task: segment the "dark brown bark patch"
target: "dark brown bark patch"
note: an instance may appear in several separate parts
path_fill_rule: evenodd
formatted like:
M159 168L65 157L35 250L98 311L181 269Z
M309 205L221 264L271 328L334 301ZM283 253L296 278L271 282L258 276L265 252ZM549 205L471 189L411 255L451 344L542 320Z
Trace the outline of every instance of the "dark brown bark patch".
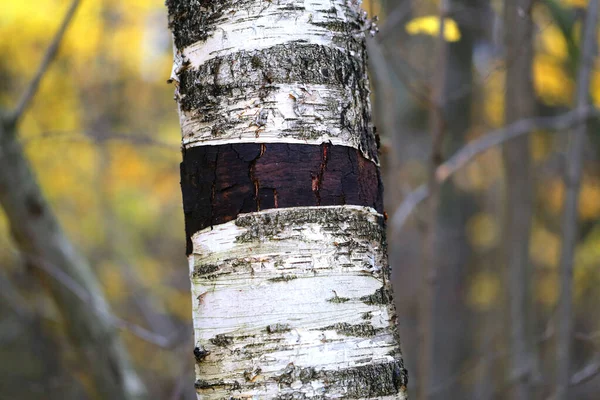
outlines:
M311 206L352 205L367 206L383 212L382 194L383 190L379 170L373 162L366 160L358 150L345 146L289 144L254 144L250 143L195 147L185 150L181 167L181 180L187 239L187 255L192 251L191 236L199 230L235 219L239 214L275 208Z

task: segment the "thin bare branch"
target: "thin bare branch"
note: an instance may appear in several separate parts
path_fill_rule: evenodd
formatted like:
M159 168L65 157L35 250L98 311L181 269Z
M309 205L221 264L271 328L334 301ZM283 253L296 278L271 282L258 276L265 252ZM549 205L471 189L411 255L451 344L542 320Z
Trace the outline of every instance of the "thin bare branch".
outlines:
M26 256L26 259L34 266L38 267L77 296L80 300L90 306L93 312L107 316L111 323L119 329L126 330L134 335L147 342L163 348L170 348L176 343L181 336L181 332L175 332L167 337L148 330L140 326L112 315L105 309L100 308L93 300L92 296L77 282L63 271L55 266L38 257Z
M574 386L582 384L592 379L600 374L600 360L598 356L596 356L593 361L589 363L582 368L571 376L569 383L570 386Z
M428 204L428 218L422 252L421 293L419 304L419 350L417 400L427 400L433 383L432 374L432 366L435 336L434 323L434 311L435 297L437 290L437 262L435 249L437 225L437 214L439 202L439 183L435 176L436 171L443 159L442 146L446 129L444 120L445 100L445 93L447 74L447 64L448 45L445 38L445 21L449 11L450 4L449 0L441 0L439 14L439 27L436 74L434 78L434 94L433 105L430 109L431 137L431 146L428 182L430 193Z
M562 231L562 246L560 260L560 294L558 303L557 338L556 352L557 372L555 395L555 400L566 400L570 398L569 387L571 380L572 343L573 337L573 306L572 302L573 268L574 258L578 235L578 204L583 164L583 154L588 124L582 123L570 134L566 161L565 180L566 196L563 210ZM593 66L593 57L596 46L596 33L598 6L598 0L590 0L587 7L585 19L582 29L582 49L577 81L577 94L576 113L582 113L588 108L590 84Z
M48 68L54 59L57 53L66 31L80 3L80 0L73 0L73 1L68 9L62 22L47 50L34 76L25 90L22 94L14 110L8 119L14 124L16 124L26 109L29 103L35 95L38 89L40 83Z
M437 168L435 172L436 182L442 183L453 174L474 160L476 156L511 139L539 130L558 131L564 131L590 119L600 117L600 110L590 107L584 109L571 111L555 117L537 117L518 121L503 128L494 130L467 144ZM426 183L411 192L397 209L392 218L392 227L397 230L401 229L407 219L418 205L429 196L430 191Z
M98 134L92 132L73 130L53 130L46 131L34 136L25 137L21 138L21 142L25 146L33 142L41 140L49 140L58 138L63 140L75 142L99 142L120 141L142 146L148 146L160 148L167 150L179 150L181 146L158 140L153 138L153 134L130 133L110 132L105 132Z

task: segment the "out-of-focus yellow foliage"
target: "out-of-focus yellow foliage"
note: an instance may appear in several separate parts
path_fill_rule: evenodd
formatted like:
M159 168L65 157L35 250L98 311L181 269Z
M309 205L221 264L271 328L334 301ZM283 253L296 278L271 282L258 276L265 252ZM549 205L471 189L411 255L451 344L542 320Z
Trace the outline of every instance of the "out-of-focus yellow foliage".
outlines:
M544 227L538 224L533 224L529 253L532 260L537 264L544 267L553 268L558 266L561 247L560 238L555 234L549 231Z
M104 288L105 294L110 301L115 302L123 301L130 293L127 288L124 278L124 273L122 269L122 266L116 265L109 261L103 261L98 264L96 268Z
M600 179L588 175L584 175L579 196L578 208L579 214L579 218L583 220L593 220L600 217Z
M19 126L19 135L44 191L65 230L90 261L119 317L146 327L148 323L133 301L136 296L148 297L145 301L156 315L167 315L172 312L184 325L191 319L188 285L188 267L185 261L183 219L179 184L180 134L172 88L165 83L171 68L172 48L164 0L83 0L62 42L59 53L42 80L39 90ZM2 84L0 107L12 108L37 68L70 3L61 0L4 1L0 15L0 77ZM131 354L141 371L153 369L167 380L169 357L136 336L125 334ZM14 256L1 247L0 260L3 264ZM79 380L85 385L89 378L83 369ZM0 244L9 238L0 235Z
M408 22L405 28L407 32L412 35L424 34L437 37L439 34L441 22L439 17L431 15L429 16L418 17ZM457 22L450 18L444 18L444 29L443 36L446 41L453 42L460 40L461 35Z
M545 183L541 188L541 196L539 196L545 200L543 204L552 214L558 214L562 211L562 207L564 199L564 185L563 180L559 176Z
M544 102L550 105L571 105L573 94L573 81L559 61L553 57L542 54L537 54L534 59L533 71L534 87L537 94Z
M494 306L498 298L500 291L500 280L498 276L488 271L484 271L475 273L470 282L467 298L468 304L473 308L480 311L485 311Z
M502 177L503 172L501 154L501 150L498 146L488 150L477 156L477 158L455 173L452 177L453 182L460 188L465 191L482 192L486 190L500 178ZM467 141L477 139L482 134L481 129L471 131L468 136Z
M568 57L568 51L567 42L561 30L554 24L546 24L536 37L540 47L539 51L543 52L545 54L550 56L559 61L565 61Z
M500 68L490 74L484 82L484 102L483 106L486 118L492 127L499 127L503 125L504 119L504 97L505 89L504 91L505 73L503 68Z
M167 309L169 313L176 316L182 320L185 321L189 319L192 312L191 301L191 297L189 291L183 291L169 288L169 290L165 297Z
M600 217L600 179L585 173L581 182L578 203L578 215L581 220L593 220ZM543 186L542 191L542 195L545 200L544 204L550 212L557 215L562 213L565 194L565 189L563 181L559 176Z
M482 251L489 250L499 243L500 229L497 222L490 213L481 212L474 215L467 221L466 230L468 240L473 248Z
M591 86L591 93L594 105L597 107L600 106L600 70L596 68L593 72Z
M587 7L588 0L560 0L561 4L566 7L583 8Z
M576 299L581 300L581 296L590 288L597 285L598 280L600 276L600 227L596 226L587 236L584 242L578 245L576 251L574 267L574 290Z
M551 152L552 148L552 143L547 132L541 131L537 131L530 134L531 156L534 162L540 162L544 160L548 157Z
M551 307L555 305L558 299L560 287L559 286L558 273L555 271L548 271L540 275L537 281L535 286L536 296L537 301L546 306Z

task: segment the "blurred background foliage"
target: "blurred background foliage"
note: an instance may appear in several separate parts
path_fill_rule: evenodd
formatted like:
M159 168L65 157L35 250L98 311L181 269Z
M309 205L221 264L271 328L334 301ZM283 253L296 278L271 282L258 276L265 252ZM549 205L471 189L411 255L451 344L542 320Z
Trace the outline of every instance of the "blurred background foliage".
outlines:
M84 0L81 4L62 42L58 56L49 69L34 100L20 124L19 134L42 187L69 236L90 261L116 314L121 318L144 327L166 338L183 331L176 341L163 348L147 342L125 329L122 334L135 365L156 397L166 399L184 377L188 394L193 392L193 367L191 329L191 309L187 263L184 252L183 217L179 184L180 133L173 88L166 83L172 64L172 45L163 1ZM3 279L11 284L25 304L41 316L39 332L21 323L7 301L0 308L0 399L34 399L45 393L54 393L56 399L85 398L85 366L78 365L63 335L58 314L40 287L32 283L11 242L4 215L0 213L0 261ZM2 3L0 16L0 105L12 107L36 70L69 5L67 0L13 1ZM40 343L43 338L51 338L51 343Z
M183 217L179 184L179 126L172 87L165 83L171 71L172 49L163 0L83 0L55 59L19 128L19 135L45 193L71 239L89 259L118 318L148 329L164 339L159 347L125 329L121 331L135 366L156 399L193 398L191 312L187 264L184 254ZM380 33L370 40L375 119L382 137L387 211L391 216L408 193L427 180L429 135L427 98L436 66L430 53L439 31L438 0L370 0L362 3L369 14L379 16ZM504 173L500 148L489 149L450 178L457 194L468 197L464 221L444 228L465 239L464 276L459 283L455 307L469 343L461 349L454 374L436 390L441 393L458 383L462 398L503 398L500 370L506 362L507 343L502 339L507 288L499 250L502 243ZM0 212L0 287L3 294L0 310L0 399L86 398L87 377L63 333L62 321L40 285L32 281L12 242L3 216ZM565 193L562 175L566 136L538 130L530 134L535 186L535 203L529 255L534 274L535 327L540 344L541 392L549 393L553 366L551 325L559 294L560 220ZM581 16L586 0L539 0L533 6L534 40L533 76L537 115L550 116L573 108L580 47ZM600 125L591 128L584 156L584 172L579 203L579 228L575 262L576 331L580 333L576 346L574 366L580 369L597 356L600 291ZM0 106L10 108L29 82L68 5L64 0L3 1L0 17ZM472 20L483 21L472 34L472 80L458 95L468 93L470 120L461 141L449 146L446 156L504 123L505 61L502 45L502 1L491 0L473 11ZM423 211L418 209L405 226L389 226L389 238L402 341L411 377L416 369L418 282ZM443 37L457 45L466 39L460 22L447 18ZM594 378L577 388L577 399L595 399L600 380ZM600 68L594 68L591 93L595 106L600 104ZM24 308L36 316L34 325L19 318ZM493 386L492 394L484 396L480 385Z

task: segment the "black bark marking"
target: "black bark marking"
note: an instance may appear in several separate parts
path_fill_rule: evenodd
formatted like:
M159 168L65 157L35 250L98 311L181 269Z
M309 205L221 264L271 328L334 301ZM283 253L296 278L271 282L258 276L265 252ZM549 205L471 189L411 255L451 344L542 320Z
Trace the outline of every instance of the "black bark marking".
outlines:
M194 354L195 359L197 363L201 363L208 355L210 352L206 350L202 347L195 347L193 352Z
M234 2L230 0L199 0L192 2L180 0L166 0L166 4L169 14L169 27L174 34L174 41L176 46L180 49L201 40L205 40L215 31L217 22L223 17L226 10L230 8Z
M398 359L390 362L371 364L346 369L318 371L313 368L300 368L290 364L275 380L283 386L289 386L294 382L298 380L304 384L308 384L314 380L324 381L326 394L337 390L343 390L345 399L372 398L394 395L401 392L405 392L408 379L408 375L402 360ZM294 393L281 394L277 399L297 399Z
M379 212L383 211L382 193L383 189L380 174L376 165L362 156L361 152L353 148L326 144L320 146L297 144L232 144L228 145L192 147L185 150L181 167L181 180L187 239L187 255L192 251L191 236L199 230L233 220L240 214L275 208L311 206L355 205L372 207Z
M225 347L232 344L233 342L233 338L234 337L221 334L219 334L209 340L212 344L216 346Z
M384 286L376 290L373 294L361 297L360 300L369 305L386 305L392 303L392 295L389 291L387 287Z

